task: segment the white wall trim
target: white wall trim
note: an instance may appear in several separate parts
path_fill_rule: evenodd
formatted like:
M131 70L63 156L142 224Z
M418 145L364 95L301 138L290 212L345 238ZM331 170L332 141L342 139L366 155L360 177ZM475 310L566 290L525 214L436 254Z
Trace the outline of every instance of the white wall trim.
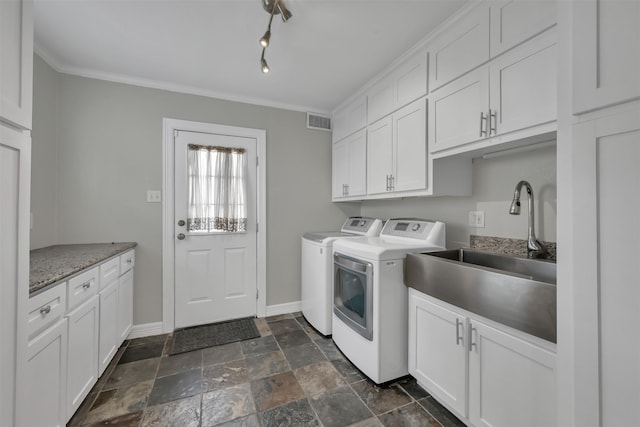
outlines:
M163 229L162 273L163 313L162 329L166 333L172 332L175 327L174 298L175 277L174 264L175 245L174 230L175 219L174 206L174 132L180 130L207 133L220 133L257 139L257 154L259 161L257 173L258 185L257 198L258 202L257 217L259 228L257 235L257 279L258 298L256 308L256 315L263 318L266 314L266 249L267 224L266 211L266 130L236 127L207 123L163 118L163 187L162 191Z
M266 306L266 317L278 315L293 313L301 311L302 307L301 305L301 301L296 301L292 302Z
M38 43L36 43L34 49L35 53L43 59L46 63L58 73L87 78L142 87L211 98L262 106L302 112L313 111L323 114L329 115L329 111L323 109L316 106L306 106L275 102L267 99L247 96L237 95L229 93L210 90L205 88L178 84L165 81L139 78L126 75L70 66L65 66Z
M150 323L137 325L133 325L127 339L132 339L150 336L163 334L163 322L154 322Z

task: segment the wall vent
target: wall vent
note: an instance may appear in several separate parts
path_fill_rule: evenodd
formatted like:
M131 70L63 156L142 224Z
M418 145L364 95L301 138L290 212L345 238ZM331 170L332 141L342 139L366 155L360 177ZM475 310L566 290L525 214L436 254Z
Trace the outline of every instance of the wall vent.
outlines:
M307 128L312 129L328 131L332 131L331 121L330 117L323 116L313 113L307 113Z

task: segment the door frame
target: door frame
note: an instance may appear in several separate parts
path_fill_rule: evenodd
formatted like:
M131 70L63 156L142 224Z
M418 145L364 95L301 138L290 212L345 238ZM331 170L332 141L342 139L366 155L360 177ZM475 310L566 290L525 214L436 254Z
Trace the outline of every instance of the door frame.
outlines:
M167 118L163 118L163 178L162 199L163 220L162 237L162 286L163 306L162 328L164 333L173 332L175 327L175 245L174 232L175 228L174 195L174 137L175 131L187 131L229 135L256 139L256 152L258 160L257 171L257 222L259 226L257 230L257 271L256 284L258 292L256 307L256 316L261 317L266 316L266 207L266 131L261 129L244 128L224 125Z

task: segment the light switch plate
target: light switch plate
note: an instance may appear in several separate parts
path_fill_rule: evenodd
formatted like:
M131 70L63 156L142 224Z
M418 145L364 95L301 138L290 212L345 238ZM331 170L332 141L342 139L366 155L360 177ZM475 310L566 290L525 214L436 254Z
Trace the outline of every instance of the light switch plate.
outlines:
M470 211L469 214L468 221L468 225L472 227L479 228L484 228L485 226L485 212L483 211Z
M152 203L160 203L161 201L161 191L157 190L148 190L147 193L147 202Z

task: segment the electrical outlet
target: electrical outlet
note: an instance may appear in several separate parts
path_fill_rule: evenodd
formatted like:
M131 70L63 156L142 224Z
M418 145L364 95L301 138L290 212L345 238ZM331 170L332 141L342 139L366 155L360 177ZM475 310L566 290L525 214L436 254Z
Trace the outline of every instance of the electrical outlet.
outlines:
M472 227L480 228L484 228L485 226L485 215L484 211L470 211L469 214L468 221L468 225Z
M161 201L161 191L155 190L148 190L147 193L147 202L152 203L160 203Z
M478 228L484 228L485 226L485 212L483 211L476 211L476 225L474 225Z

